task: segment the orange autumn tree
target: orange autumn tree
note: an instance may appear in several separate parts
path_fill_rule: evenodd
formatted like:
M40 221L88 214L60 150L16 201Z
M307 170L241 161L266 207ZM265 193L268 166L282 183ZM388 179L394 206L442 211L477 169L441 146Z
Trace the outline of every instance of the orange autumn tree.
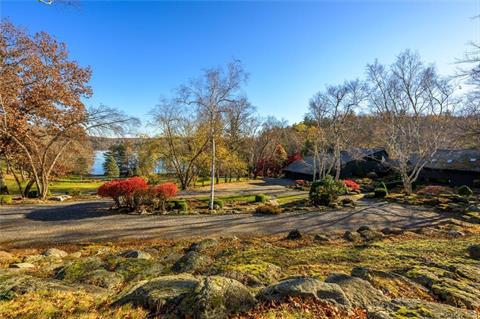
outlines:
M31 179L37 187L39 197L45 199L48 193L49 180L63 154L74 142L85 138L88 131L106 129L120 130L123 123L128 123L129 119L111 108L103 107L87 109L82 100L92 95L92 90L88 83L91 76L91 69L82 67L70 59L65 44L58 41L46 33L42 32L31 36L24 30L15 26L7 21L2 21L0 25L1 30L0 45L0 83L2 83L0 93L0 142L3 149L7 149L6 145L10 145L25 159Z

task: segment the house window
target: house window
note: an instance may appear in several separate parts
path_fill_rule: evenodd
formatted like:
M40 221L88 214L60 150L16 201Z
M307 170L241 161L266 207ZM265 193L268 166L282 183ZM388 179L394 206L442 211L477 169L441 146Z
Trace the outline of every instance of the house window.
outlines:
M430 160L433 162L436 162L438 160L434 158L435 159Z
M475 158L470 158L470 162L474 162L478 159Z
M452 163L453 160L452 159L448 159L447 162L448 163Z

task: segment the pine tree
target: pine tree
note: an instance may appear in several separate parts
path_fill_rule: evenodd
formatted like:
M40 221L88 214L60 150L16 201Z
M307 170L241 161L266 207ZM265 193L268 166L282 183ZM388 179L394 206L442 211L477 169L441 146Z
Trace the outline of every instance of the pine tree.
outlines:
M119 177L120 173L120 171L114 156L111 152L107 152L105 155L105 161L103 165L104 171L106 176L111 177Z

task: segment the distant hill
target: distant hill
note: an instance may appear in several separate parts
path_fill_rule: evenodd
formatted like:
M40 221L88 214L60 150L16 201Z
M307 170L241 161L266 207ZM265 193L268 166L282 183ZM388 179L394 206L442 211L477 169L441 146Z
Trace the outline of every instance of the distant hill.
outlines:
M121 143L129 142L133 144L139 144L143 141L147 139L145 138L118 138L102 137L90 136L89 139L92 145L94 151L101 151L108 150L110 146Z

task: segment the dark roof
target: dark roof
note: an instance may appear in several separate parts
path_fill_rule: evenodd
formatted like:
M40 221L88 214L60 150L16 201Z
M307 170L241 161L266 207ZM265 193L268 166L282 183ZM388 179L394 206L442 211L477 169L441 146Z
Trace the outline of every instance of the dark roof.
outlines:
M378 148L366 149L368 148L356 148L351 150L341 152L341 162L342 166L352 161L366 158L371 157L380 152L384 152L384 149ZM313 174L313 156L306 156L304 159L293 162L283 169L285 171L311 175ZM333 160L333 156L331 154L327 154L326 162L328 163ZM317 161L317 171L320 165Z
M480 150L469 149L467 150L438 150L432 158L424 167L430 169L455 170L467 171L476 172L480 172Z

